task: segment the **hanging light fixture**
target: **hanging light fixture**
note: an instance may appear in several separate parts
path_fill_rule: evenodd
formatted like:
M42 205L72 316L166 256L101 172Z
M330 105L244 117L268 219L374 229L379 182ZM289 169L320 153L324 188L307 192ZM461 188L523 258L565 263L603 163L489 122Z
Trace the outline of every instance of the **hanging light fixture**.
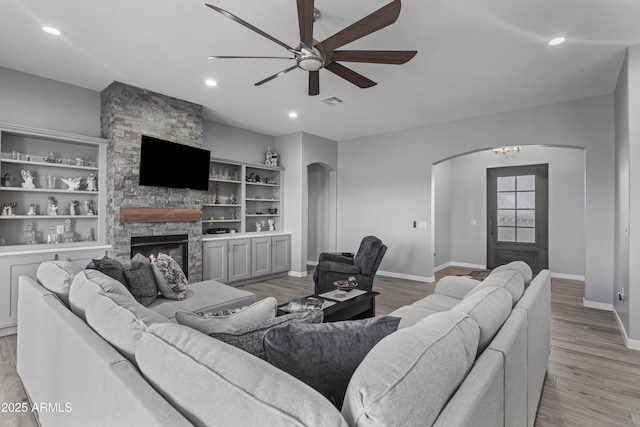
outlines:
M495 154L499 156L499 157L508 158L512 158L516 156L520 152L521 148L522 147L516 146L513 146L509 147L504 147L496 148L493 150Z

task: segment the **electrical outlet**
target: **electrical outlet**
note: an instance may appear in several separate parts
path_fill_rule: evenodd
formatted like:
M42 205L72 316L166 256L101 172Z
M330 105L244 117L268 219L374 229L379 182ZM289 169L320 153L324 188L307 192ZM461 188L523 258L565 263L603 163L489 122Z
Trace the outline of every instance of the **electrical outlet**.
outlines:
M623 287L622 289L619 293L618 291L618 299L621 301L625 300L625 290Z

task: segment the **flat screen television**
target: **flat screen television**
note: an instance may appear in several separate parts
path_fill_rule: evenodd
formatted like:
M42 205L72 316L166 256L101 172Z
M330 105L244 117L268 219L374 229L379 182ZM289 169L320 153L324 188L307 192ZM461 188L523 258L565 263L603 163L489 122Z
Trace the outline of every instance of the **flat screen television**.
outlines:
M210 151L203 149L167 141L160 139L142 135L141 140L141 151L139 185L160 187L183 188L207 191L209 182Z

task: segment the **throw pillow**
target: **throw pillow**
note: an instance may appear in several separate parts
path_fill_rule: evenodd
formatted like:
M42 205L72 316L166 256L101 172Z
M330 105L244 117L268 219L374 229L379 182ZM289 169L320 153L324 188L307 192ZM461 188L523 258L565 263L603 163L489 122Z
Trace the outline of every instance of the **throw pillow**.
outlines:
M157 286L151 268L151 264L148 258L138 252L124 267L124 274L128 282L131 293L140 304L147 306L154 302L157 298L158 292Z
M57 295L64 304L69 308L69 295L71 284L76 275L83 269L69 261L45 261L39 265L36 274L38 281L47 289Z
M251 305L232 310L227 310L220 312L197 312L193 313L182 311L177 311L175 317L178 323L195 329L208 335L216 333L235 333L275 317L277 309L277 300L270 296Z
M126 278L124 274L124 266L117 260L109 258L105 256L101 259L94 259L85 267L88 269L94 269L100 271L108 276L113 278L129 288L129 285Z
M319 392L332 402L337 408L341 409L348 384L355 370L368 353L381 339L397 330L400 321L400 317L382 316L367 319L310 325L306 324L292 324L267 331L263 340L267 361L302 381Z
M274 317L259 323L232 333L214 333L209 335L212 337L246 351L262 359L266 359L263 344L263 337L265 333L273 327L284 326L290 323L321 323L324 316L323 310L312 310L307 312L290 313L286 315Z
M182 300L186 297L188 281L180 265L170 256L160 252L151 265L153 274L159 291L165 298L177 300Z

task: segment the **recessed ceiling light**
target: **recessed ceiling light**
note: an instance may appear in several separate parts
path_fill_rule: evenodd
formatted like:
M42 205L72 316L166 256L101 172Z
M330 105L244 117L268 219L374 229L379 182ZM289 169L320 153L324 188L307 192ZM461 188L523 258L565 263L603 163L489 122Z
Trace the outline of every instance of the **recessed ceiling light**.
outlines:
M47 26L45 26L41 29L45 32L51 35L58 36L62 35L64 33L58 29L53 27Z
M215 80L209 79L205 81L205 84L208 86L213 87L217 86L217 82Z
M567 38L563 37L556 37L548 42L549 47L550 46L554 46L559 45L565 42Z
M296 118L298 117L298 113L294 111L293 111L289 113L289 117L292 118Z

